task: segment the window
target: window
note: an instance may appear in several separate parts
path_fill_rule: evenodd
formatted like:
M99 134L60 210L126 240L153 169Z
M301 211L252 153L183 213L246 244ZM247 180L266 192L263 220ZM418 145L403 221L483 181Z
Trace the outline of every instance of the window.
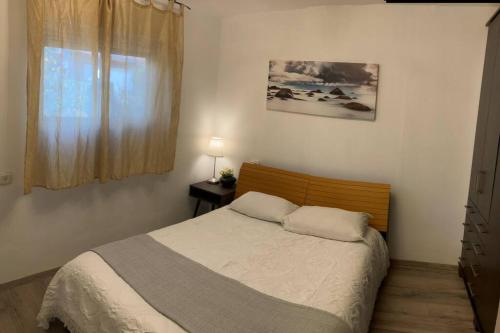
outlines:
M27 2L28 22L28 111L25 170L25 192L29 193L33 186L60 189L78 186L98 179L102 182L148 173L161 174L173 169L175 156L177 128L179 116L183 55L183 10L173 10L173 2L168 2L168 7L162 9L151 5L138 6L133 0L106 0L104 6L102 1L75 0L31 0Z
M71 119L76 118L84 119L100 113L99 109L101 94L101 61L100 56L94 57L91 51L66 49L64 48L44 47L43 70L42 99L43 117L47 119L58 117ZM110 83L109 98L110 116L118 121L123 118L123 113L127 113L127 122L131 124L142 124L145 120L147 75L146 58L112 54L110 66ZM95 61L100 63L96 66Z

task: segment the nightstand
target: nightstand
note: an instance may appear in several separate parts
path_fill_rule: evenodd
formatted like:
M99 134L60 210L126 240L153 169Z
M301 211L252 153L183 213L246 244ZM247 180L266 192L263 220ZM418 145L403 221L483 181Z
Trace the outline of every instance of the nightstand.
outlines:
M211 203L211 209L214 210L216 206L218 207L222 207L232 202L233 198L234 198L236 186L234 186L231 188L226 188L222 187L220 183L218 184L211 184L205 181L194 184L191 184L189 194L190 196L198 199L197 202L193 217L197 216L199 208L201 201L205 201Z

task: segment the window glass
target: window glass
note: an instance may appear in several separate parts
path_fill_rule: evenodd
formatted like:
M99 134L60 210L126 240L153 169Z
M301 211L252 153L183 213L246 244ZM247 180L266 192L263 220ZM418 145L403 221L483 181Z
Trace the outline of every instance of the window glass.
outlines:
M44 118L77 118L84 119L97 115L101 96L100 92L101 78L100 66L95 66L94 61L101 61L89 51L49 47L45 47L43 61L43 80L41 96L43 101L42 106L42 113ZM141 124L145 121L146 97L147 62L146 58L112 54L111 56L109 101L110 105L110 118L121 124L126 123Z
M72 118L87 118L91 116L96 107L98 95L96 78L98 73L94 73L94 57L90 51L68 49L49 47L45 47L43 59L43 80L41 96L43 100L43 116L47 118L55 117Z

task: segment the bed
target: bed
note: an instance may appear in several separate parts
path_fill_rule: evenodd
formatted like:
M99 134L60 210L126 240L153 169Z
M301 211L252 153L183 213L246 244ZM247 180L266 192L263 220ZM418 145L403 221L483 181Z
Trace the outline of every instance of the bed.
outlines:
M367 212L375 216L363 242L342 242L285 231L280 224L263 221L243 215L225 207L199 217L149 233L153 239L180 254L222 275L241 282L245 285L263 293L286 301L311 307L334 314L340 318L355 332L367 333L379 286L386 275L389 264L388 250L382 234L387 231L387 221L390 185L327 179L261 166L244 163L241 169L236 197L250 191L257 191L283 197L299 205L319 205ZM185 332L180 326L154 309L123 280L100 256L93 252L85 252L62 267L53 278L46 292L38 318L40 327L47 328L52 318L59 318L74 333L101 332Z

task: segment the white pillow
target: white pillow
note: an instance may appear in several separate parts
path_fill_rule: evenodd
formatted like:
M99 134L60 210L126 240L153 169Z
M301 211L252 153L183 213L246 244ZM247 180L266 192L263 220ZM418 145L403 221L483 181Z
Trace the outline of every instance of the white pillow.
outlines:
M353 212L336 208L332 208L312 206L303 206L295 211L291 214L285 217L284 222L284 229L296 233L343 241L352 242L364 240L364 235L367 229L369 219L373 217L367 213Z
M287 216L299 207L285 199L279 197L258 192L249 191L231 203L229 207L234 210L245 215L262 220L282 223L285 216Z

